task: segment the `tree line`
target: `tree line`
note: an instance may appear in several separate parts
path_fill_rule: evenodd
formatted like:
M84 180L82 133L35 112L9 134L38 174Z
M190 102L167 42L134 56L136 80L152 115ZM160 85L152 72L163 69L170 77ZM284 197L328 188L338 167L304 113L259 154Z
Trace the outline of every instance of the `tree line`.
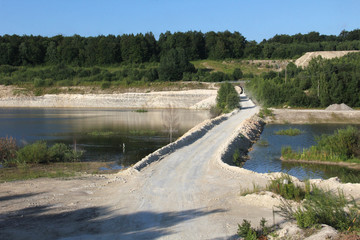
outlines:
M352 31L342 31L338 36L332 35L321 35L317 32L311 32L307 34L283 35L276 35L272 38L258 43L254 41L247 41L245 37L238 32L215 32L211 31L206 33L194 31L172 33L168 31L159 35L158 41L151 32L144 34L130 34L89 37L83 37L78 35L68 36L57 35L52 37L7 35L0 36L0 65L24 66L65 64L75 66L89 66L125 63L133 63L158 62L173 49L178 49L187 60L212 59L216 60L229 58L244 59L272 59L295 58L300 56L304 53L310 51L335 50L360 50L360 28Z
M344 103L352 107L360 107L360 53L352 53L341 58L329 59L325 59L318 57L313 59L305 69L297 68L295 64L289 63L286 69L278 73L272 71L265 73L260 77L253 80L246 85L255 97L266 106L280 106L287 105L295 107L326 107L331 104L338 103L336 104Z

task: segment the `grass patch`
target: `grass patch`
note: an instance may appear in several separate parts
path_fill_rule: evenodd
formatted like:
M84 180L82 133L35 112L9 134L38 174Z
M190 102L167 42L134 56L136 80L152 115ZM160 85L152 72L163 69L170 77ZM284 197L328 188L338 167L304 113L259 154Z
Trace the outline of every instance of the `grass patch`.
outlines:
M135 112L140 113L145 113L149 111L145 109L138 109L136 110L135 111Z
M120 134L118 132L108 131L92 131L94 132L90 132L86 134L92 136L97 137L108 137Z
M207 59L203 60L189 61L194 65L196 69L206 69L211 72L219 71L228 74L232 74L233 72L236 68L240 68L244 75L254 74L255 75L260 75L261 73L270 71L271 69L260 68L246 60L231 59L227 60L212 60Z
M292 220L296 220L299 227L304 228L309 228L319 226L322 224L326 224L333 227L338 230L343 232L351 229L354 231L360 231L359 207L354 199L346 197L343 192L339 190L335 193L331 191L326 191L312 185L312 191L307 196L301 207L299 207L295 210L291 207L290 203L285 201L279 207L281 211L281 215L287 219Z
M129 133L131 135L141 136L144 135L154 135L158 132L154 130L130 130Z
M268 147L269 146L269 142L267 140L263 139L260 140L256 142L258 143L255 143L259 146L264 147Z
M280 130L275 132L276 135L281 135L292 136L296 136L302 134L302 131L296 128L288 128L290 129L286 129Z
M40 164L29 164L16 167L8 167L0 168L0 182L4 182L20 180L24 180L40 178L44 177L49 178L65 178L74 177L79 175L83 173L96 174L113 173L118 172L118 170L108 171L102 171L98 168L106 166L109 164L102 162L73 162L71 163L62 163Z
M280 195L281 196L286 199L291 200L300 201L304 199L306 195L310 194L310 186L308 182L306 182L305 187L306 185L305 189L295 185L292 181L289 175L285 174L282 174L280 178L277 178L271 181L271 182L266 188L266 190L273 192Z
M264 119L266 117L274 117L273 111L270 109L265 107L261 109L258 114L259 117Z
M252 182L253 187L252 189L246 188L244 188L244 189L240 187L240 195L243 196L250 195L248 194L258 193L264 190L264 188L259 185L257 185L257 184L253 182L253 184Z

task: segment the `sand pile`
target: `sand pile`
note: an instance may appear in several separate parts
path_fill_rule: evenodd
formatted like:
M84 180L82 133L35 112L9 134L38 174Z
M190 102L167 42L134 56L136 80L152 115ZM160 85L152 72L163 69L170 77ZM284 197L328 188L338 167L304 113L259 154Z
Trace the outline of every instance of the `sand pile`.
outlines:
M333 104L327 107L325 110L332 111L349 111L353 110L352 108L343 103L339 104Z

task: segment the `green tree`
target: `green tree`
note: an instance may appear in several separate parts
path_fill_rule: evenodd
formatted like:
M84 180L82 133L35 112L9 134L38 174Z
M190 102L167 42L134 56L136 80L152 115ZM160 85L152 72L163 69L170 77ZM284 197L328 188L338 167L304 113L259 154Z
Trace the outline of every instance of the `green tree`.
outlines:
M224 82L226 83L222 83L218 91L216 100L217 104L217 107L225 112L228 112L234 109L239 106L239 96L235 89L233 85L228 82Z
M159 71L158 69L159 78L160 80L165 81L174 81L181 80L184 72L195 72L195 68L193 64L190 63L186 57L185 53L183 49L170 49L165 55L161 57L160 62Z
M235 68L232 75L234 80L238 80L243 78L243 73L240 68Z

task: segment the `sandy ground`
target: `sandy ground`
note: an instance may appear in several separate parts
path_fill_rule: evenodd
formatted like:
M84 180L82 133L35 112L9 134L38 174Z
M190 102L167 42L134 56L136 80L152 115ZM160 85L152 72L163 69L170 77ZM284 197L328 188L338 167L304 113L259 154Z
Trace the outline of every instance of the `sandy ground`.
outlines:
M258 108L243 94L241 101L243 109L215 126L199 139L191 144L180 148L139 171L132 168L114 175L106 176L85 176L81 178L64 180L58 179L42 179L4 183L0 185L0 235L2 239L231 239L235 238L237 226L244 219L250 220L256 227L263 216L271 225L273 221L273 207L281 201L274 194L240 196L241 189L252 189L253 185L266 186L270 174L259 174L239 168L235 171L230 167L219 166L219 152L225 151L223 143L230 137L243 121L258 112ZM360 199L360 184L341 184L334 179L325 181L315 180L318 185L331 189L341 188L347 193L351 193L356 199ZM276 215L275 222L280 224L281 218Z

